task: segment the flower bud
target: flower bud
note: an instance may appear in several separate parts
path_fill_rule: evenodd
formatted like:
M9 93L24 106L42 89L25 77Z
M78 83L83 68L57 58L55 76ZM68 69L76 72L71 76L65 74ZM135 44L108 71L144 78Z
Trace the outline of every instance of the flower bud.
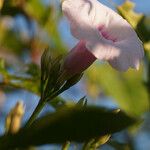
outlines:
M0 0L0 10L1 10L3 6L4 0Z
M8 133L16 133L20 128L22 120L22 118L24 114L24 107L23 102L19 101L19 103L18 101L14 108L12 108L12 109L7 116L5 124L6 132L6 133L10 132Z

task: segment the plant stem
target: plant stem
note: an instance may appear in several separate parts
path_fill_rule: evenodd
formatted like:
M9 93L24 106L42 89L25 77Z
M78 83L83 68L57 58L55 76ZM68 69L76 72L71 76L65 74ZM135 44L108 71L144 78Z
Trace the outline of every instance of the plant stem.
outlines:
M25 126L25 127L29 127L37 117L38 115L41 111L45 105L46 103L47 102L53 99L58 96L58 95L64 91L64 89L61 89L59 90L55 93L51 95L51 96L48 100L44 100L40 99L38 104L31 116Z
M45 105L46 103L44 100L43 102L40 98L39 102L31 116L25 126L25 127L29 127L37 117Z

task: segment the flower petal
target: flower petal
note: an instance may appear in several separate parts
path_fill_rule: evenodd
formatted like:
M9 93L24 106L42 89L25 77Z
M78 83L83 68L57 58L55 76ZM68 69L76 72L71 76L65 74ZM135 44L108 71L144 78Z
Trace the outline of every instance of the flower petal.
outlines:
M134 68L138 70L139 69L140 61L143 58L144 54L143 48L142 46L142 42L141 44L139 39L139 41L134 39L129 39L131 40L126 40L119 42L116 44L119 51L120 51L120 55L117 57L113 59L111 59L108 61L111 66L116 69L120 71L126 71L129 67Z
M86 40L90 40L94 38L95 38L95 34L98 34L93 30L95 30L92 26L92 21L93 13L94 13L92 4L91 0L65 0L62 4L62 9L65 15L68 19L70 23L71 33L72 31L73 36L80 40L81 39Z
M102 43L99 42L95 43L91 42L86 44L86 46L88 49L92 49L91 53L97 58L101 60L105 60L108 61L111 66L116 69L120 71L126 71L129 67L137 69L139 68L140 61L143 57L144 56L144 52L142 44L140 40L139 41L137 37L131 37L126 40L119 41L114 43L110 41L105 40L104 39Z

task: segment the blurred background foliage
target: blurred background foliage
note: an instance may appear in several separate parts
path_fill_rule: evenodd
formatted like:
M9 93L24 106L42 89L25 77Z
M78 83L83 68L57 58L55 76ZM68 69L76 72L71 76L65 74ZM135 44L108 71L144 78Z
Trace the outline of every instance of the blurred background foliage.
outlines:
M10 103L8 107L9 109L13 103L7 100L7 97L10 93L12 95L17 92L21 92L20 89L27 91L26 95L31 95L28 93L32 93L36 95L40 94L39 90L40 80L40 58L42 53L45 48L49 47L53 56L57 56L61 54L65 54L77 41L70 36L66 30L69 30L65 19L62 14L59 0L48 0L50 1L42 0L0 0L0 104L2 109L5 103ZM95 62L86 72L81 82L76 87L72 88L69 92L62 95L62 98L69 99L77 98L86 94L90 102L88 103L95 103L99 105L104 105L114 107L118 107L133 115L140 116L144 116L149 111L150 105L150 35L150 17L141 13L137 13L134 9L135 3L128 1L123 1L122 5L118 5L109 1L104 2L112 5L111 6L131 24L138 34L144 45L145 53L145 57L142 63L139 72L131 69L125 73L120 73L113 69L105 62ZM24 96L26 103L32 104L37 101L31 102L33 96ZM9 110L5 111L1 109L0 113L5 117ZM31 108L26 107L26 111L31 110ZM13 98L17 101L19 96ZM114 146L116 143L110 143ZM127 150L128 148L123 149Z

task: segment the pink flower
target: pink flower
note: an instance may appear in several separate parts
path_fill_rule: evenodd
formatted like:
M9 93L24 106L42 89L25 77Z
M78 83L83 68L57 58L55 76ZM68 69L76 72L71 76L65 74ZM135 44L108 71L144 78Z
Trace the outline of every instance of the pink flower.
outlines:
M139 69L140 60L143 58L144 54L142 43L138 37L136 33L132 28L128 22L115 12L109 8L105 6L96 0L63 0L62 5L62 9L64 14L70 22L70 26L72 35L80 41L75 48L73 48L68 56L66 64L68 64L68 68L73 64L73 69L77 69L76 73L80 71L80 65L81 67L81 72L94 62L96 58L100 60L104 60L108 61L111 66L116 69L120 71L126 71L129 67Z

